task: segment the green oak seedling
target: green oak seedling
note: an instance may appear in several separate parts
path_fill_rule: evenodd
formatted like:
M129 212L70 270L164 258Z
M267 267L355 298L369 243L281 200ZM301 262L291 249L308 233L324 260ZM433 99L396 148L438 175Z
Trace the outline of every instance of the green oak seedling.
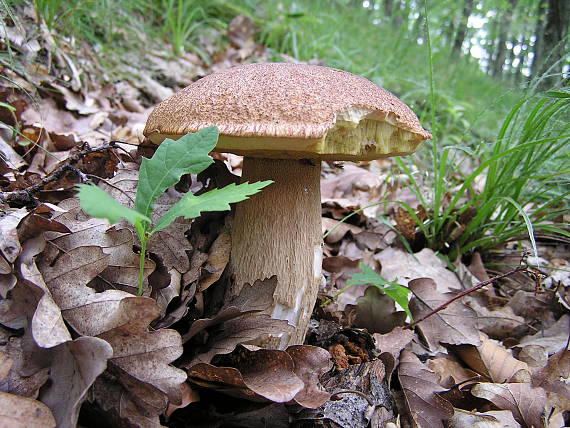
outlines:
M188 192L153 224L151 220L156 200L170 187L178 183L182 175L200 173L213 163L213 159L208 155L216 146L219 134L218 127L209 127L195 133L185 135L177 140L165 139L157 149L152 158L143 158L140 169L134 209L122 205L109 194L97 186L81 184L77 186L79 190L78 195L82 208L88 215L98 218L106 219L111 223L117 223L122 217L134 226L141 245L139 264L138 295L143 295L144 265L147 245L153 234L167 227L177 218L193 219L206 211L223 211L231 209L229 203L235 203L246 199L273 182L265 181L251 183L233 184L206 192L198 196Z

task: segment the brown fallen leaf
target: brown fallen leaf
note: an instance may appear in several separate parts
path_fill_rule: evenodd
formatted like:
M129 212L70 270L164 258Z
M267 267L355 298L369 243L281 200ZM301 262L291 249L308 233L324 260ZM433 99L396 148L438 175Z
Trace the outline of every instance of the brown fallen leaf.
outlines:
M511 307L507 306L491 309L481 303L475 298L468 295L463 300L466 304L476 312L479 329L489 336L496 339L502 339L510 336L515 328L519 327L526 324L523 317L515 315Z
M330 394L321 387L319 380L322 375L331 370L333 366L330 353L321 348L307 345L296 345L287 347L286 352L292 357L294 364L294 373L303 381L304 385L303 389L296 394L293 401L305 408L316 408L322 405L330 398Z
M364 295L358 299L356 309L356 316L353 325L358 328L365 328L371 333L377 333L384 334L390 332L396 327L405 325L406 313L402 311L397 311L394 300L377 288L373 286L369 286L366 290Z
M282 403L291 401L304 389L303 381L294 373L294 362L290 355L284 351L260 349L253 351L241 346L232 354L235 358L227 358L236 366L228 367L217 367L210 364L200 363L193 366L188 372L189 381L198 385L239 398L260 402L273 402Z
M545 417L546 395L545 391L541 388L533 388L529 383L509 383L505 384L489 383L479 383L472 388L471 392L474 396L488 400L501 410L507 410L511 411L516 421L524 426L533 427L541 427L545 425Z
M526 345L536 345L541 346L547 350L549 355L555 354L567 345L570 327L570 316L566 313L552 326L531 336L527 336L521 339L519 344L523 346Z
M286 320L277 320L266 314L253 314L246 317L242 317L229 319L212 331L206 344L192 360L189 364L183 366L190 367L195 364L200 363L209 363L213 357L219 354L227 354L233 351L238 344L245 344L253 342L257 339L271 335L279 336L281 334L286 334L291 332L293 328Z
M447 428L463 428L467 427L480 428L520 428L521 426L513 417L512 413L506 410L496 411L490 411L482 413L455 408L453 417L448 422Z
M230 301L222 307L214 317L199 319L193 323L187 333L183 334L183 342L187 341L203 330L233 319L255 312L260 312L269 308L273 303L273 294L277 285L277 277L273 276L264 280L256 280L252 286L247 282L240 291L239 295L232 297Z
M379 358L384 364L386 372L386 378L388 386L390 386L393 372L398 365L401 351L405 348L407 344L411 342L415 335L412 330L397 327L387 334L381 334L375 333L373 337L376 345L376 349L380 352Z
M4 362L3 375L0 381L0 391L25 397L34 398L38 396L39 389L45 384L48 379L48 368L33 368L26 367L26 363L30 356L28 352L22 349L22 345L23 339L14 335L11 331L7 330L0 326L0 352L2 353Z
M550 402L562 409L570 409L570 385L568 381L570 377L570 350L563 349L550 357L545 367L535 370L532 375L532 387L540 387L547 391L549 395Z
M160 315L160 309L154 300L143 297L134 297L130 294L116 290L108 290L99 294L85 285L98 273L106 268L109 256L104 254L99 247L78 247L62 255L53 265L47 265L44 260L40 260L39 267L54 300L62 310L63 316L68 324L81 335L98 337L108 342L113 348L113 357L109 360L108 367L119 380L139 406L147 406L148 411L159 413L165 410L168 400L178 404L181 398L180 385L186 378L185 373L168 364L182 354L181 336L173 330L162 329L149 332L148 325ZM144 395L138 394L142 390Z
M398 370L398 376L404 393L406 405L409 411L412 423L416 427L422 428L427 427L434 428L439 427L443 427L443 421L452 417L454 413L452 404L437 394L446 390L438 384L438 376L429 370L420 361L416 355L404 349L400 356L400 364Z
M435 254L433 250L426 248L414 254L392 247L388 247L374 257L382 263L382 277L388 281L396 281L400 284L406 286L410 280L418 278L429 278L435 281L438 292L442 293L459 290L463 288L461 283L458 279L455 274L446 268L446 264Z
M439 376L439 384L445 387L450 388L455 385L459 384L466 385L470 384L465 382L478 377L477 373L465 368L451 358L440 357L427 360L427 364L428 368ZM474 379L471 383L475 383Z
M12 263L15 261L21 250L20 240L17 232L17 228L21 220L28 214L26 208L22 208L17 210L9 212L1 217L0 218L0 255L2 255L8 263Z
M231 241L231 236L229 232L222 232L213 243L210 248L206 265L202 268L203 274L198 284L197 291L202 292L219 279L230 259Z
M418 324L418 328L421 332L431 350L437 350L441 348L440 343L449 344L471 344L477 346L481 343L477 326L477 318L475 312L460 301L456 300L444 309L436 313ZM437 291L435 282L428 278L413 279L408 285L414 295L410 301L409 307L414 319L418 319L454 297L456 293L441 293Z
M4 392L0 392L0 426L4 428L27 428L31 427L44 428L52 428L56 427L56 422L48 407L44 404L38 401L28 398L11 394Z
M62 254L76 248L87 246L99 246L105 254L109 254L108 265L101 273L96 276L90 285L98 291L103 291L109 289L120 289L135 294L138 287L139 257L133 250L134 238L131 230L124 228L110 227L106 220L91 218L84 218L77 199L70 199L59 205L66 210L57 214L53 217L69 229L71 233L62 234L53 232L47 234L48 244L43 256L50 263ZM155 265L153 261L145 259L144 274L145 279L153 272Z
M81 404L85 400L88 390L99 375L107 368L107 360L113 356L113 350L107 342L101 339L90 337L80 337L73 341L67 342L45 351L49 354L51 360L50 371L51 382L40 393L40 400L50 408L57 422L58 428L76 428Z
M527 364L514 358L509 350L491 340L481 333L481 345L477 347L470 345L460 345L452 347L453 352L459 356L471 369L491 380L498 383L509 382L530 382L530 372Z

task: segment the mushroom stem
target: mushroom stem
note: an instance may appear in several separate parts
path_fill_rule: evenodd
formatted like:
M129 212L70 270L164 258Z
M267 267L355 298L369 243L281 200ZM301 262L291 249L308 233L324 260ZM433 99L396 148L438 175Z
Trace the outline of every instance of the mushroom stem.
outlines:
M274 180L274 184L237 205L232 233L231 269L234 277L231 293L236 296L246 282L250 283L276 275L278 282L274 295L274 305L267 311L274 318L286 320L296 328L292 334L279 337L271 337L264 341L264 345L283 349L292 344L302 344L304 339L321 280L322 246L320 187L320 161L265 159L244 157L242 181Z

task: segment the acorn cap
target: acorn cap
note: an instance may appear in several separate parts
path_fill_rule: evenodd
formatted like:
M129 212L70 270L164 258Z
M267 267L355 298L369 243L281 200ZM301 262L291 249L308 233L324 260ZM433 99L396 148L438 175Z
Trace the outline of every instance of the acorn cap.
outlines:
M287 63L258 63L234 67L209 75L193 83L156 106L147 121L144 134L157 145L166 138L175 138L211 126L217 126L221 132L216 151L265 158L304 158L338 160L368 160L412 153L423 140L431 138L431 134L423 129L417 117L410 108L391 93L364 78L342 70L319 66Z

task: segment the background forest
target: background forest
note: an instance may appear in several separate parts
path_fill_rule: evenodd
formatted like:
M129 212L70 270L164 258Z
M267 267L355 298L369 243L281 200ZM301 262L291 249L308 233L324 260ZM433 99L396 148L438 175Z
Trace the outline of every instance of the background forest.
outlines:
M568 333L570 301L570 0L0 0L0 405L0 426L58 426L185 427L473 427L561 427L570 425L570 355ZM123 221L107 223L110 199L93 201L90 212L77 199L77 184L95 184L127 206L132 206L139 181L139 163L161 152L141 134L154 106L196 80L229 67L256 62L300 62L343 69L362 76L392 92L410 106L433 136L414 155L356 163L322 162L323 282L305 343L282 351L241 346L290 327L266 314L275 283L262 277L231 302L220 302L229 281L223 273L230 260L231 214L217 210L228 208L229 198L191 218L177 218L151 237ZM192 199L240 179L242 158L231 154L214 154L215 163L206 170L188 170L164 195L147 196L162 214L182 198ZM100 219L84 214L99 211Z

